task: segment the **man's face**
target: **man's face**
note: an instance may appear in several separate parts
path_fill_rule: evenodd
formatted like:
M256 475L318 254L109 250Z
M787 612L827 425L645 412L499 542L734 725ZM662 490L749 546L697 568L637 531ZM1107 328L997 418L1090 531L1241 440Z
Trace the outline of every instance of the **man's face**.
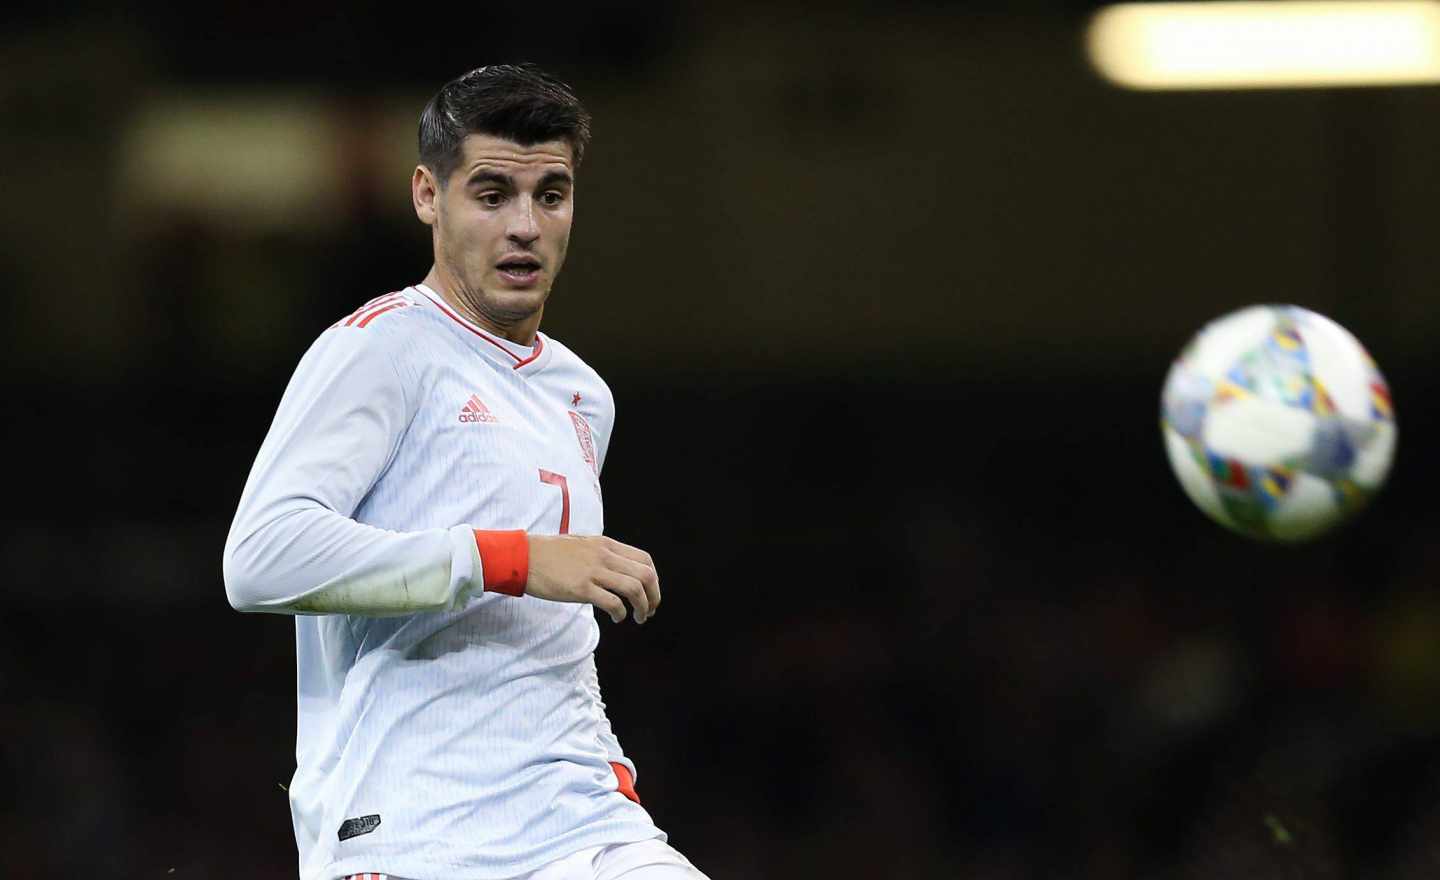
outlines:
M573 215L574 172L570 145L557 141L525 146L487 134L469 134L462 143L462 160L441 189L430 194L434 207L427 206L420 174L417 169L416 206L422 221L432 224L437 263L458 296L482 318L504 329L539 313L565 260Z

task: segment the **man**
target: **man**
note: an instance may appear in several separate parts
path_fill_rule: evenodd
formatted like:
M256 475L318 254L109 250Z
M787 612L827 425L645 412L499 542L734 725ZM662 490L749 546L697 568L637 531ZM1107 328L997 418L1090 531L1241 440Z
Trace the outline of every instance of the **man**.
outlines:
M622 623L629 609L638 624L654 616L662 598L654 564L646 552L604 537L600 476L613 424L613 399L603 380L571 351L538 330L550 289L564 261L573 217L575 174L589 138L589 116L567 86L531 65L482 67L444 85L423 111L411 190L415 212L432 231L434 264L421 284L372 300L322 333L297 367L247 481L224 553L226 592L235 609L297 614L298 715L297 768L289 792L303 880L382 876L419 880L486 880L490 878L672 880L704 877L667 844L633 790L634 771L604 713L592 657L600 634L591 605Z

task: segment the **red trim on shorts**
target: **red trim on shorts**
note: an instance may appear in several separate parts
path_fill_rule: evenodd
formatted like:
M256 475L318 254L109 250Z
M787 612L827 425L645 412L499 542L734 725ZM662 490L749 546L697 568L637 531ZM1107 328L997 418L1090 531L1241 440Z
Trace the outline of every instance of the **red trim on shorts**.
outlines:
M630 800L637 804L641 802L635 789L633 779L627 767L617 762L610 762L618 782L617 790Z

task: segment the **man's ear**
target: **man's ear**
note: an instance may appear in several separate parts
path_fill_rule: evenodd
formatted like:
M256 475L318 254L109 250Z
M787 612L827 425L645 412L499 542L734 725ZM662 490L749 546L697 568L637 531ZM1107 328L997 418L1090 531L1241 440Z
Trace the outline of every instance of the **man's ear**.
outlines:
M418 164L412 176L412 202L418 218L428 226L433 226L436 220L437 210L436 201L439 195L439 189L436 179L429 169Z

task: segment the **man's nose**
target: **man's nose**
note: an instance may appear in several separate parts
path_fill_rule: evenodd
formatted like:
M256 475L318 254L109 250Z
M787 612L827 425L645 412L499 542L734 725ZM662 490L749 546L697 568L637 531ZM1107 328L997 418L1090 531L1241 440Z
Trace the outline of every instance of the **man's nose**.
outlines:
M507 237L517 244L528 246L534 243L539 237L540 233L535 212L535 205L533 200L528 197L519 197L512 202L513 208L509 220L507 231Z

